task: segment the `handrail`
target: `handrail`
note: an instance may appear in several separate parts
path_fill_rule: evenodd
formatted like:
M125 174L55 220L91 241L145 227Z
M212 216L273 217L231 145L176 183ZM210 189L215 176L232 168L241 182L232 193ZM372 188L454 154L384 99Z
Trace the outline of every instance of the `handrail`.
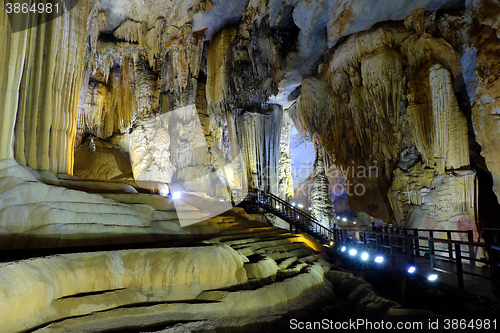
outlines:
M375 252L389 252L394 269L397 253L406 256L408 264L416 262L424 263L428 261L431 271L438 271L457 275L457 284L459 289L465 289L464 275L469 275L491 281L494 300L500 299L500 282L496 280L500 275L500 266L497 261L500 257L500 248L484 242L473 242L472 230L455 230L423 229L394 227L379 227L373 226L372 230L365 230L345 228L341 229L331 229L323 225L316 219L291 205L284 200L270 193L257 189L250 189L245 200L259 205L269 212L289 222L292 231L292 226L310 234L321 242L326 243L334 242L338 245L346 245L350 242L361 244L367 251L371 244L375 244ZM489 264L489 276L473 271L476 262ZM476 258L477 248L483 248L488 254L488 259ZM437 260L448 262L455 266L454 271L452 268L436 267ZM452 239L453 234L467 234L468 241L456 240ZM437 238L433 235L445 232L447 238ZM471 270L466 270L463 261L469 260ZM424 232L429 232L428 236L418 235ZM389 231L393 232L383 232L384 228Z
M422 229L414 228L394 227L376 226L373 228L384 228L396 230L409 230L421 232L431 232L444 233L448 232L459 233L467 233L470 231L468 230L456 230L436 229Z
M333 233L333 230L321 224L321 222L309 215L294 207L287 202L271 193L265 192L259 189L253 189L248 191L249 194L253 192L257 193L259 199L270 199L275 201L282 205L286 208L285 213L288 211L296 214L302 217L311 223L316 225L321 228L329 232ZM261 200L262 204L266 202L266 200Z

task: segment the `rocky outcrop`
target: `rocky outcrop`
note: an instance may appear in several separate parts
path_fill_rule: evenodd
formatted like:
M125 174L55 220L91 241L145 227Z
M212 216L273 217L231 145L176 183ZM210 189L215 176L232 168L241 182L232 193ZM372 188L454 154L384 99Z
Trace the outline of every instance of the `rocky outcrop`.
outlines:
M134 180L131 166L130 155L118 147L104 141L90 139L75 149L75 158L73 175L80 178L111 180L109 179L122 180Z
M290 148L289 150L290 142L290 133L292 129L293 124L288 112L284 112L283 115L279 148L278 175L279 182L278 187L278 195L283 199L288 201L292 199L294 195L294 191L292 171L292 161L290 155Z
M203 322L210 327L241 327L241 324L255 326L283 325L281 316L312 309L316 303L332 295L331 286L324 276L329 266L317 243L300 235L292 235L281 229L270 227L256 220L252 221L242 210L235 210L222 217L191 228L192 233L204 234L209 230L218 230L217 234L205 235L199 244L164 248L64 254L26 260L0 266L1 329L10 332L19 332L28 329L56 332L62 331L97 332L122 328L137 328L145 326L164 327L180 324Z
M460 169L469 165L468 130L467 119L458 106L453 87L453 79L460 74L459 55L450 44L423 31L423 16L416 13L412 20L406 23L411 29L399 23L383 24L368 31L353 35L335 48L319 70L319 76L304 79L300 104L300 115L307 129L319 133L325 148L335 154L336 163L341 169L351 171L347 173L347 181L357 193L352 193L349 199L352 208L366 212L387 221L395 211L399 224L423 227L429 223L422 223L425 215L420 208L421 203L411 199L401 200L407 185L404 177L413 164L421 160L429 174L455 176L447 171ZM465 203L475 202L475 189L458 185L448 190L450 197L462 192L458 201ZM473 226L475 207L471 203L467 212L459 209L457 219L468 221L466 228ZM447 228L461 227L446 214L436 220L449 222ZM393 194L400 200L390 200L385 195L390 187ZM415 214L410 223L404 209ZM454 211L456 207L450 202L444 204ZM473 171L467 184L475 182ZM421 183L425 183L426 176L421 174Z
M462 59L462 70L472 107L472 123L477 141L481 147L481 154L485 160L487 169L493 175L493 189L498 199L500 195L500 184L498 180L500 176L500 162L498 153L499 145L497 139L499 135L499 118L500 110L498 104L498 89L500 82L497 77L499 69L497 64L499 40L498 33L498 15L500 8L497 3L490 1L470 1L467 6L471 13L471 19L477 19L479 23L470 27L470 37Z
M312 182L310 191L311 201L311 216L321 222L325 226L329 228L333 227L333 218L335 213L332 207L332 198L330 184L326 172L327 166L325 162L326 158L323 147L318 144L315 145L316 157L313 167L312 178Z
M73 144L76 132L77 105L79 100L83 69L87 31L85 23L88 17L89 1L80 1L68 13L44 24L36 25L37 16L29 17L35 27L13 33L7 13L0 18L1 48L4 52L1 76L3 82L0 91L0 103L2 111L2 137L0 159L16 158L20 163L38 169L50 170L56 172L72 173L73 164ZM16 24L28 26L29 20L21 20ZM4 7L4 0L0 4Z

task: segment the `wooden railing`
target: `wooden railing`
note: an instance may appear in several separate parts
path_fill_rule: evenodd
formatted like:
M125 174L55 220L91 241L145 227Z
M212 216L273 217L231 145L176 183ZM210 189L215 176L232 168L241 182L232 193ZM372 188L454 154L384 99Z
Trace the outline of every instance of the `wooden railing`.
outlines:
M458 289L465 289L464 276L468 275L491 282L493 295L496 300L500 299L500 248L491 244L482 242L473 242L473 230L445 230L387 227L378 227L374 226L369 230L356 230L348 228L328 228L310 215L294 207L282 199L272 194L256 189L250 189L244 201L259 205L267 211L284 220L294 227L312 235L320 242L324 244L333 243L339 248L343 246L354 246L366 251L383 255L396 267L396 258L404 258L409 266L417 263L428 265L430 270L443 273L456 275ZM447 262L451 268L437 267L437 261ZM488 269L477 269L477 265L486 265ZM480 252L486 253L485 257L479 258L477 257Z

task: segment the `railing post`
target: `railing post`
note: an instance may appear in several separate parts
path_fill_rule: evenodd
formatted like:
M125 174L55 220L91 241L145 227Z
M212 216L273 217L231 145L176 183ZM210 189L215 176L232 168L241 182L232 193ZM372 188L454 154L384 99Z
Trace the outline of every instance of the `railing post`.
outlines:
M469 258L471 258L475 259L476 258L474 248L474 246L470 245L469 246ZM473 236L473 232L472 230L468 230L467 232L468 236L468 241L472 243L473 242L474 242ZM473 266L471 265L475 266L475 261L470 260L470 265Z
M448 255L450 260L453 261L453 246L450 242L448 245ZM451 237L451 231L447 231L447 239L451 241L452 240Z
M420 257L421 255L420 256L420 251L419 249L420 247L419 243L420 241L418 233L418 231L417 229L415 236L416 236L415 240L415 244L414 246L415 250L415 254L413 255Z
M429 247L429 259L431 268L432 270L435 266L434 248L434 242L430 237L428 241Z
M408 263L412 263L414 258L413 247L412 248L413 243L410 237L410 235L406 234L405 238L406 244L405 243L406 247L407 257Z
M464 289L464 285L463 270L461 255L461 250L460 243L456 243L455 246L456 266L457 270L458 288L460 289Z
M496 303L500 300L500 282L497 280L500 276L499 268L497 259L498 251L493 251L496 250L490 243L488 247L490 262L490 269L492 285L493 298Z
M393 246L393 236L391 235L389 235L389 243L390 247L391 263L391 264L394 269L396 265L395 261L395 258Z

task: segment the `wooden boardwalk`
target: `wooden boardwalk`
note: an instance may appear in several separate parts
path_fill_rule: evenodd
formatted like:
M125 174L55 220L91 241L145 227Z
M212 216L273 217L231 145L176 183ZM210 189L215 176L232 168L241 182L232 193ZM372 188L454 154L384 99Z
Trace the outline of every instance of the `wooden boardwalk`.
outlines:
M364 252L369 253L369 257L383 256L385 265L390 265L395 269L406 272L410 266L415 266L415 274L424 277L434 274L438 276L436 281L456 289L498 301L500 297L500 247L487 243L473 242L472 230L442 230L371 227L367 230L357 230L345 228L338 228L332 229L325 226L305 212L294 207L275 195L256 189L248 190L248 194L244 202L248 208L252 205L257 206L289 223L292 230L308 233L321 243L327 245L336 247L340 251L348 253L350 249L356 248L358 257Z

